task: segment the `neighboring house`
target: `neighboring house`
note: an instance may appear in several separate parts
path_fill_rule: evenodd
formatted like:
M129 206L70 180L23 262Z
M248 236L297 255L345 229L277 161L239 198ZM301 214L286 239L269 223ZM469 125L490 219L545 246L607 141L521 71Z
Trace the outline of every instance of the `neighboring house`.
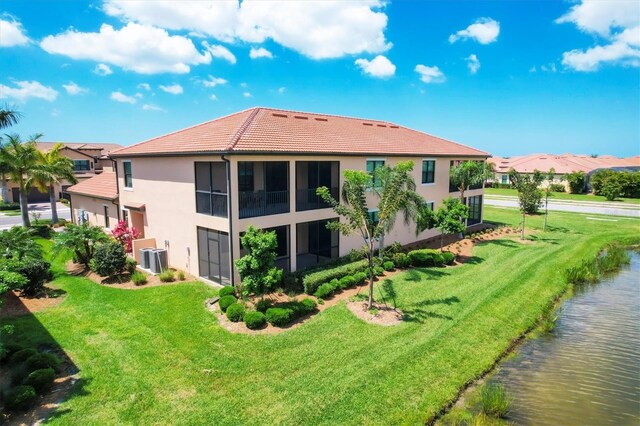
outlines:
M524 174L533 173L534 169L543 172L547 172L553 167L555 174L553 181L548 183L559 183L564 185L568 188L568 183L565 178L567 174L578 171L582 171L588 174L598 169L616 169L633 168L640 169L640 156L634 157L620 158L608 155L604 155L596 157L585 155L564 154L560 155L548 154L530 154L532 155L508 157L492 157L487 161L493 164L496 172L495 182L505 184L509 184L508 171L512 168L518 172Z
M95 226L100 226L108 230L117 225L119 218L119 211L116 173L110 170L104 172L89 179L86 179L67 189L68 194L71 196L71 210L73 221L77 223L82 223L87 222Z
M316 187L325 186L338 198L346 168L371 171L383 164L392 165L404 160L412 160L415 164L414 176L418 191L433 208L437 208L445 197L458 197L458 191L449 185L449 168L456 162L469 159L483 161L490 155L485 152L387 122L329 115L262 108L253 108L114 151L110 154L117 164L117 187L120 216L144 235L134 243L134 254L138 256L137 249L147 246L168 249L169 265L205 279L223 284L237 282L237 276L233 272L233 261L241 257L240 236L250 225L276 231L278 242L278 265L291 271L308 267L342 256L363 245L358 236L344 236L326 229L326 223L339 218L316 194ZM406 227L400 217L386 240L390 244L395 241L405 244L439 235L435 228L416 235L414 224ZM471 211L469 226L482 222L482 187L466 192ZM93 196L74 187L68 191L72 194L73 216L77 220L78 196L85 198ZM92 212L89 202L82 205L89 216L100 213L100 201L95 201ZM376 206L372 193L369 206Z
M106 170L113 170L112 162L108 156L111 151L122 148L122 145L106 143L63 143L61 154L71 159L74 163L74 168L76 179L80 182L101 173ZM28 202L49 202L49 197L48 193L39 192L37 188L33 187L28 195ZM10 201L18 202L19 196L17 185L13 181L8 181L8 188ZM56 185L55 190L58 199L64 197L64 193L71 183L64 181L60 185ZM58 142L37 142L37 147L40 151L47 152L55 146Z

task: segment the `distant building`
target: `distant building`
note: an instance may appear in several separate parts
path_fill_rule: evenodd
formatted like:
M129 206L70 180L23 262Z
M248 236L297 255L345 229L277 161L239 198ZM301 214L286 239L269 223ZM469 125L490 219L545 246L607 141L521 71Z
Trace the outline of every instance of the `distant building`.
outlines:
M487 161L493 164L496 172L495 182L505 184L509 184L508 171L512 168L522 174L533 173L535 169L544 172L548 172L553 167L555 174L553 181L548 183L560 183L566 186L569 185L564 178L566 174L577 171L581 171L589 174L598 169L623 169L640 170L640 156L621 158L609 155L605 155L594 157L587 155L576 155L567 153L559 155L551 154L533 154L524 156L502 157L491 157Z

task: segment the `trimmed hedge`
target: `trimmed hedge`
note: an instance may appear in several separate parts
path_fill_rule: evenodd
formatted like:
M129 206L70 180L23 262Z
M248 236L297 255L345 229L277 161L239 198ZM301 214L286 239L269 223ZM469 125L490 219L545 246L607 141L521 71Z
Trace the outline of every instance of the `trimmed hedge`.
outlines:
M453 265L453 264L455 261L455 256L453 253L449 252L444 252L443 251L442 256L444 260L444 264L449 265Z
M266 310L266 320L272 325L277 327L281 327L286 325L292 321L292 310L284 308L273 307Z
M31 356L26 360L25 365L29 371L35 371L35 370L51 368L57 371L60 367L61 361L57 356L51 353L42 352Z
M245 314L245 308L242 304L238 303L233 303L227 307L226 311L226 315L229 320L233 322L240 322Z
M218 294L220 298L230 295L235 297L235 290L233 286L225 286L220 289L219 294Z
M257 311L249 311L244 314L243 320L248 329L254 330L263 327L266 323L266 319L265 315L261 312Z
M342 289L347 289L355 286L356 285L356 281L355 277L351 275L346 275L348 276L342 277L339 281L339 288Z
M38 353L34 348L27 348L16 351L12 354L9 359L9 365L16 365L25 361Z
M375 266L373 270L375 276L380 276L384 275L384 268L381 266Z
M337 279L333 279L333 280L318 287L318 288L314 294L315 297L319 299L324 299L332 296L334 292L340 288L340 284Z
M229 295L222 297L219 300L219 306L222 311L225 312L229 306L237 302L237 301L236 297Z
M384 271L385 270L387 271L391 271L395 270L395 266L394 262L390 261L385 261L383 264Z
M273 303L270 299L262 299L255 303L255 306L256 310L262 313L265 313L268 308L272 307Z
M395 266L402 269L409 267L411 263L411 261L408 255L404 253L397 253L393 255L392 259Z
M353 275L356 285L362 285L367 281L368 277L368 276L367 272L359 272Z
M19 203L6 203L0 202L0 211L16 210L20 210L20 206Z
M9 391L5 398L5 403L7 408L14 411L25 410L29 408L36 399L36 394L35 390L32 386L24 385L19 385Z
M438 267L440 267L444 266L445 262L445 260L442 254L434 254L433 257L434 265Z
M44 369L38 369L30 373L25 380L23 384L33 387L38 394L42 394L47 390L52 387L55 379L55 372L53 368L46 368Z
M366 270L368 266L368 262L366 259L345 264L334 268L330 268L308 274L302 278L305 292L312 295L322 284L329 282L334 279L339 279L345 276L354 274Z
M271 324L275 326L281 327L286 325L292 321L298 318L308 314L316 310L317 306L316 302L309 298L305 298L300 301L294 301L281 304L276 307L269 308L266 313L266 320Z

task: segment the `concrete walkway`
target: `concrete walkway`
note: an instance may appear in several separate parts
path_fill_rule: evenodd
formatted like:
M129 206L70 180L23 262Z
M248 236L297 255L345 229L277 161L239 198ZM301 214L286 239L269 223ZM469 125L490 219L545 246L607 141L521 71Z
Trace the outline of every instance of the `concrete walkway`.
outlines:
M50 205L47 201L46 203L33 203L29 204L29 218L33 220L33 213L36 213L40 215L40 219L51 219L51 212ZM0 212L0 230L8 229L16 225L21 225L22 220L18 210L16 216L7 216L7 211ZM63 219L70 220L71 216L69 207L59 202L58 201L57 206L58 218Z
M633 217L640 218L640 204L626 204L622 202L597 202L569 200L558 200L550 199L548 209L552 211L560 211L597 214L603 215ZM518 203L517 197L513 196L493 195L485 194L484 203L487 205L518 208Z

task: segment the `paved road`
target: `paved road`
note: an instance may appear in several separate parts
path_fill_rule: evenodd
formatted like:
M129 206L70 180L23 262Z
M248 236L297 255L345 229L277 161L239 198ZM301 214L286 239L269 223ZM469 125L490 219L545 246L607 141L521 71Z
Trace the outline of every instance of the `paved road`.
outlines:
M32 213L39 213L41 219L51 219L51 212L49 203L34 203L29 205L30 219L33 219ZM7 229L21 224L21 216L7 216L3 214L7 212L0 212L0 229ZM70 220L70 208L61 203L57 203L57 210L59 218Z
M554 211L560 211L595 214L615 216L635 217L640 219L640 205L636 204L623 204L619 202L595 202L583 201L561 200L549 200L549 210ZM518 202L516 197L506 196L485 195L484 203L488 205L506 207L518 208Z

